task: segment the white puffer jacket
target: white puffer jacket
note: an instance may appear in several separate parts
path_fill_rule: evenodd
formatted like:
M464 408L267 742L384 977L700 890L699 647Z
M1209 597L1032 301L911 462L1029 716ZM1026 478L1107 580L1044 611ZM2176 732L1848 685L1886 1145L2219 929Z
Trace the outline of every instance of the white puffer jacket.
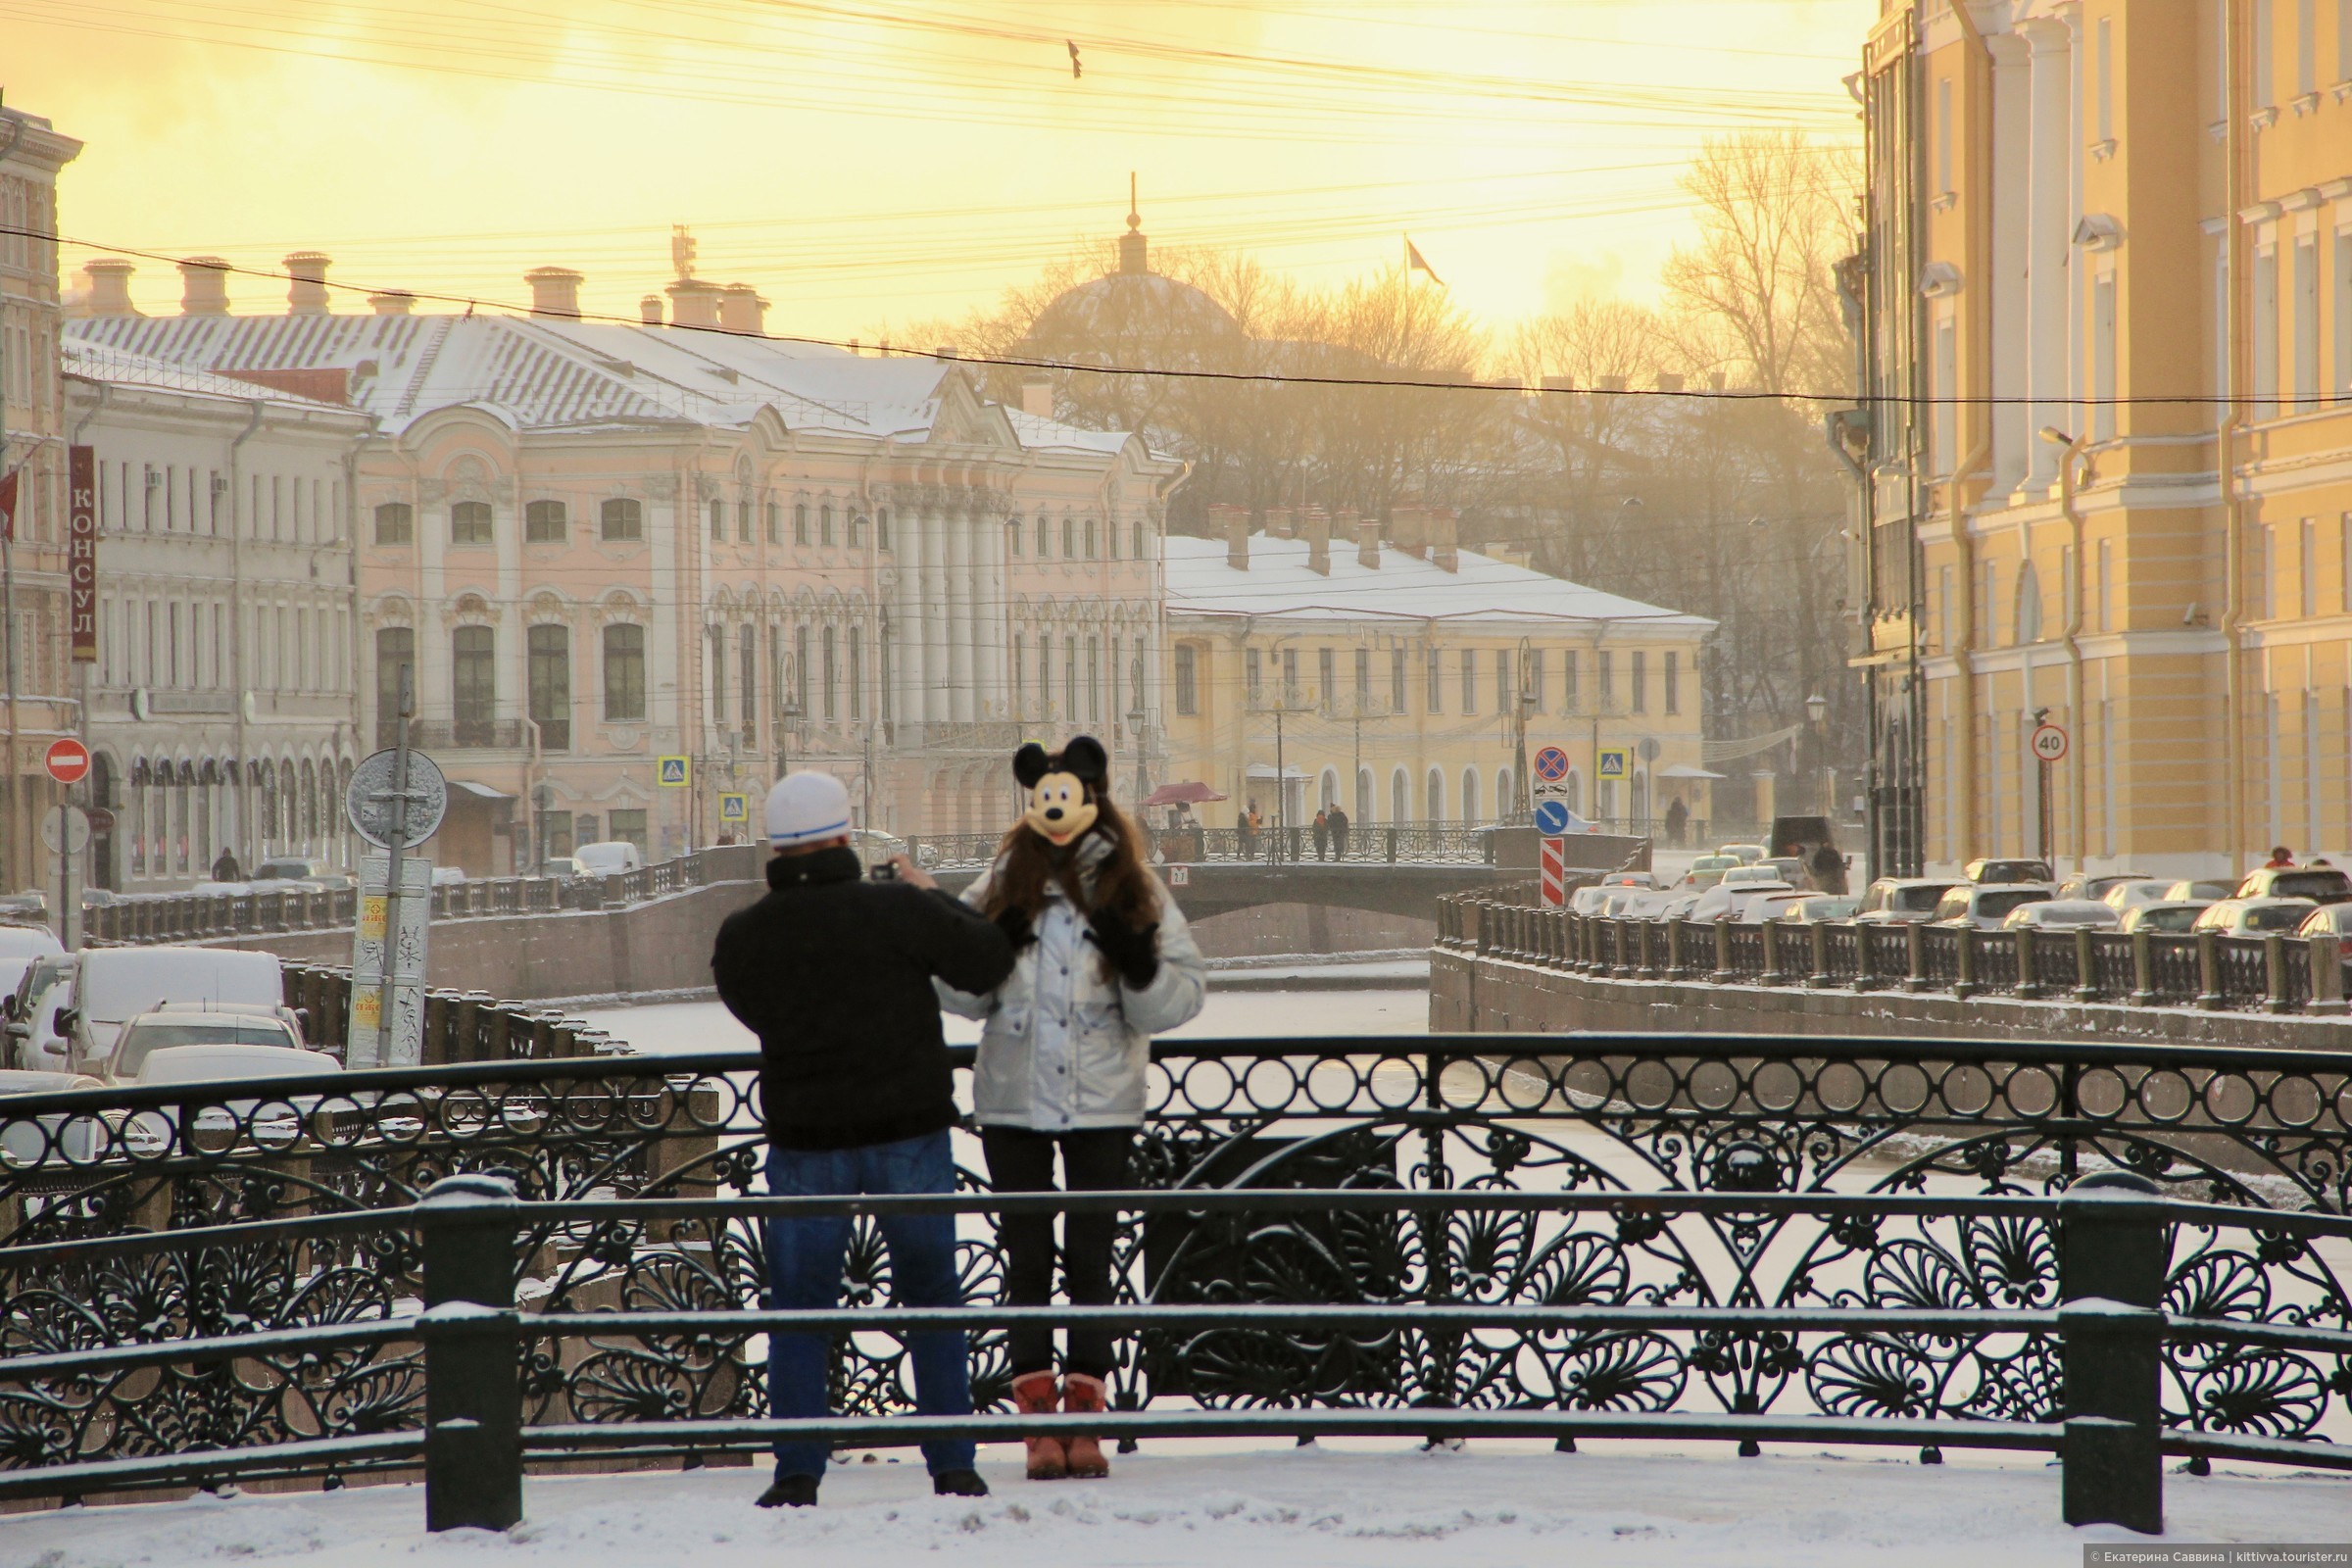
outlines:
M1150 1039L1197 1016L1205 1001L1205 967L1183 915L1163 886L1159 890L1158 969L1150 985L1138 990L1114 977L1106 981L1085 919L1056 885L1049 883L1047 907L1034 925L1036 940L1022 948L1011 975L993 993L975 996L934 981L946 1009L985 1021L972 1082L976 1121L1048 1132L1139 1125L1144 1118ZM1109 846L1090 838L1079 849L1081 874L1088 886ZM960 895L973 907L983 907L995 866Z

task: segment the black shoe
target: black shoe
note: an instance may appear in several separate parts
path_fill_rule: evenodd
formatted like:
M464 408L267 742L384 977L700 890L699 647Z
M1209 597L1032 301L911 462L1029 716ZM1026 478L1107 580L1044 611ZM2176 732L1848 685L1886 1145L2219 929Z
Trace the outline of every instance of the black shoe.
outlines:
M933 1480L935 1494L946 1496L985 1497L990 1494L988 1486L978 1473L968 1468L934 1474Z
M756 1505L761 1508L813 1506L816 1502L820 1477L812 1475L778 1475L769 1488L757 1499Z

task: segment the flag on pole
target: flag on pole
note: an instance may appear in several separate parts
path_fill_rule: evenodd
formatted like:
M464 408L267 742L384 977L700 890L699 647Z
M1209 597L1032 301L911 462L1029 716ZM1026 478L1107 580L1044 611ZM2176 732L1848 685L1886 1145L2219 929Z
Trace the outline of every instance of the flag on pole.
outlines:
M17 509L21 468L16 468L0 477L0 538L13 539L14 520Z
M1410 239L1409 234L1404 236L1405 259L1408 270L1418 270L1431 277L1432 281L1444 288L1443 279L1438 276Z

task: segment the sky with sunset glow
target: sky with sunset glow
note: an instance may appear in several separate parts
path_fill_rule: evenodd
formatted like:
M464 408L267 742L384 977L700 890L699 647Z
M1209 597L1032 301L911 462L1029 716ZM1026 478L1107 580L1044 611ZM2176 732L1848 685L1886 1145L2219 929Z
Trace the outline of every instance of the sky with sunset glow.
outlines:
M8 103L87 143L63 179L61 231L73 239L275 270L288 250L326 250L337 281L512 303L528 299L520 273L553 263L584 271L586 308L624 316L669 279L669 226L693 227L702 276L760 288L771 330L870 339L898 323L956 315L1122 225L1131 169L1154 243L1235 246L1306 282L1332 282L1396 263L1406 230L1460 302L1494 326L1592 291L1648 298L1657 262L1691 229L1675 178L1705 133L1788 124L1831 139L1859 133L1841 77L1855 70L1876 0L0 0L0 86ZM167 262L146 261L132 283L141 309L175 310L179 279ZM283 309L283 284L232 276L239 312ZM99 252L68 246L69 273Z

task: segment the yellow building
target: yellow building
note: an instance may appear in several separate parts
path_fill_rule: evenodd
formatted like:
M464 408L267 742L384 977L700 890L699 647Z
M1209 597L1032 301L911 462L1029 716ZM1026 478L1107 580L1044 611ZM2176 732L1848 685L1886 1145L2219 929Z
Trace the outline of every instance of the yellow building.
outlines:
M2237 868L2274 842L2339 855L2352 845L2347 643L2352 640L2352 6L2331 0L2017 0L2009 5L1886 0L1859 80L1870 140L1866 245L1842 281L1863 309L1865 408L1839 427L1867 473L1865 668L1872 692L1887 868L2051 849L2064 863L2204 876ZM2030 740L2040 716L2068 741L2044 790Z
M1569 756L1570 808L1612 826L1666 818L1678 800L1693 829L1712 815L1702 760L1699 648L1714 622L1616 597L1458 547L1450 510L1396 508L1386 545L1374 521L1327 514L1322 509L1271 510L1260 533L1241 508L1212 507L1220 538L1170 536L1164 540L1167 602L1164 779L1206 782L1232 798L1199 812L1204 824L1226 826L1254 799L1267 824L1303 822L1319 805L1343 804L1356 828L1411 822L1486 823L1528 811L1516 710L1526 707L1526 756L1555 745ZM1623 754L1623 778L1609 776L1610 754Z

